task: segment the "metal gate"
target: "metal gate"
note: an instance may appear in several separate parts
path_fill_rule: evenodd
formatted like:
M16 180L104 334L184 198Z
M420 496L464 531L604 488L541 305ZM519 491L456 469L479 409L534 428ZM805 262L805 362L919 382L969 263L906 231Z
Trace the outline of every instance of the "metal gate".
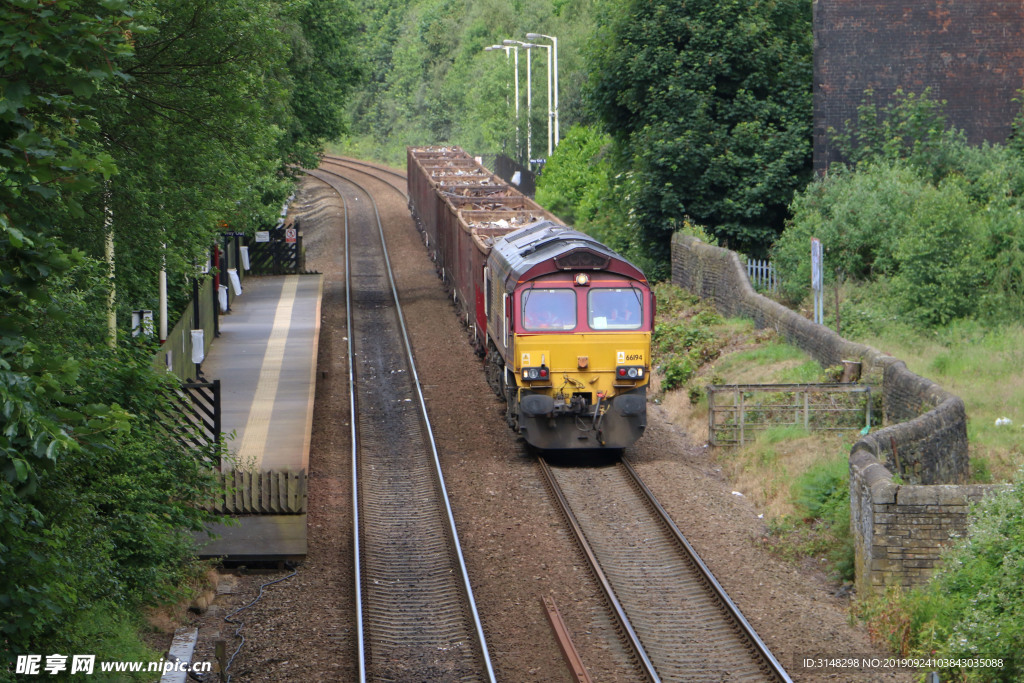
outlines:
M282 225L269 230L269 241L252 241L249 245L250 273L257 275L271 275L296 274L304 272L305 265L302 244L302 235L299 222L297 219L291 226Z
M708 397L709 443L713 446L737 446L753 441L757 434L773 427L797 426L809 431L857 431L872 426L872 396L869 386L850 383L826 384L769 384L711 385L707 387ZM722 402L722 396L732 397L730 402Z

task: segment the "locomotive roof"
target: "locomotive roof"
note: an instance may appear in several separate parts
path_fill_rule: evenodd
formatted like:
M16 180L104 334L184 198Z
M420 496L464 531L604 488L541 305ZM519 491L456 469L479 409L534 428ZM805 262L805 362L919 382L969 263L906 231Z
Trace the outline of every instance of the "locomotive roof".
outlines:
M642 272L618 254L589 235L549 220L541 220L509 233L495 240L492 251L502 263L506 284L561 270L611 270L641 281L647 281Z

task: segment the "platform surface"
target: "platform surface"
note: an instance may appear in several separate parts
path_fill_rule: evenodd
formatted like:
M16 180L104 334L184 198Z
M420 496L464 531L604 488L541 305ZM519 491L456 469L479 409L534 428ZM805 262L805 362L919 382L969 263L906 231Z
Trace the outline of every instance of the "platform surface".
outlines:
M204 375L222 380L222 432L236 436L227 443L238 462L224 462L224 471L236 467L263 471L281 469L304 469L308 467L322 280L320 275L247 277L243 294L235 299L231 313L220 317L220 335L214 342L203 364Z
M234 456L221 465L224 471L236 468L259 471L308 470L322 289L322 275L246 277L243 293L234 300L231 312L220 317L220 335L213 343L201 367L206 378L221 379L222 431L228 438L228 449ZM212 530L221 537L213 541L197 537L201 556L227 556L230 560L294 558L306 555L305 515L256 515L240 517L241 526L218 526Z

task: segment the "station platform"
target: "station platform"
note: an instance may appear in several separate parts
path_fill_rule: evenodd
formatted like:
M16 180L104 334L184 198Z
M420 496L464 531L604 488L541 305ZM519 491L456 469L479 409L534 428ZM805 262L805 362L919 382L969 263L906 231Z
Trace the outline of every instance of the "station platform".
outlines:
M246 277L243 293L234 300L231 312L220 317L220 335L213 343L201 367L206 378L221 380L222 432L232 456L222 463L223 475L237 484L239 503L236 525L212 525L208 533L196 535L199 557L221 557L231 563L260 562L302 559L306 554L305 478L309 461L323 282L321 274ZM283 506L291 514L277 514L288 491L278 492L280 481L285 488L297 481L301 483L301 512L292 497L292 504Z

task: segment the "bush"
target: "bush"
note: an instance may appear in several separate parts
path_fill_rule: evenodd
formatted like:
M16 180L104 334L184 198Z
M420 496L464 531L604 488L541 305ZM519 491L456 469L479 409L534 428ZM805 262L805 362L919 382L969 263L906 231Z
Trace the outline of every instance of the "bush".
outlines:
M214 484L209 465L215 453L211 450L186 448L161 429L159 413L173 413L166 391L177 381L151 371L151 349L126 344L114 351L103 346L80 348L84 358L74 362L75 373L66 376L67 387L47 408L65 419L76 445L52 460L35 459L32 464L33 478L0 477L0 636L5 644L0 653L0 670L20 653L65 652L67 642L85 642L95 631L80 631L90 623L76 616L83 610L102 602L117 606L120 615L141 606L175 600L194 553L189 533L213 517L201 507ZM63 336L50 336L55 346L44 355L71 358L72 349L61 347ZM80 325L74 315L63 323L70 329L69 339Z
M849 488L848 451L844 449L835 456L816 463L800 475L794 487L794 503L805 519L817 521L830 538L825 550L833 571L838 578L849 581L853 580L855 570L854 543L851 528Z
M899 268L892 279L893 292L901 312L926 326L943 325L954 319L970 316L977 311L975 293L986 280L986 269L979 246L984 237L979 207L971 203L958 181L947 181L934 188L930 186L918 196L895 243L894 256Z
M961 132L946 128L941 105L927 97L897 94L895 103L879 113L873 104L862 105L856 130L839 137L846 156L857 163L854 170L838 164L796 197L790 207L793 218L772 249L784 295L792 304L804 300L810 289L810 237L820 238L825 253L824 276L827 285L838 277L855 283L888 281L889 302L878 302L920 327L938 326L953 320L979 316L994 323L1017 319L1024 314L1024 213L1020 198L1024 195L1024 158L1014 149L997 145L969 146Z
M544 171L537 179L536 201L571 224L592 222L599 211L598 192L608 186L609 163L603 157L603 150L612 143L610 136L600 133L591 126L572 126L546 165Z
M1008 490L985 499L972 510L968 536L959 542L944 556L942 565L925 587L906 593L891 590L884 596L865 600L860 606L861 616L867 619L870 631L886 641L898 654L952 659L995 658L1004 660L1002 668L974 669L947 668L939 671L943 680L1015 682L1024 679L1024 516L1024 474L1018 472L1017 483Z
M686 353L696 350L697 354L702 356L710 354L705 348L711 348L715 339L714 334L701 324L701 320L695 319L692 323L677 321L656 324L652 336L652 342L657 352L664 355Z
M941 596L948 596L952 604L929 622L933 627L919 629L918 636L925 645L922 636L933 635L938 657L1002 657L1006 662L998 672L984 671L969 673L967 680L1020 681L1024 676L1024 474L1019 473L1016 484L1009 490L984 500L973 513L967 537L944 560L943 566L932 579L927 591L928 599L921 601L919 611Z
M827 176L814 182L794 200L791 209L793 217L785 232L774 245L772 258L779 272L781 293L791 301L799 301L808 294L811 284L810 241L813 236L821 241L824 253L824 277L826 283L834 283L837 270L853 280L866 280L881 275L892 275L898 268L892 248L907 226L915 205L929 186L905 165L864 164L855 171L839 166Z
M665 376L661 386L666 390L672 390L681 387L693 376L695 369L693 362L687 357L674 357L667 362L664 367Z
M701 301L699 297L669 282L660 282L654 285L653 289L657 304L657 313L659 319L675 317L684 311L699 305Z

